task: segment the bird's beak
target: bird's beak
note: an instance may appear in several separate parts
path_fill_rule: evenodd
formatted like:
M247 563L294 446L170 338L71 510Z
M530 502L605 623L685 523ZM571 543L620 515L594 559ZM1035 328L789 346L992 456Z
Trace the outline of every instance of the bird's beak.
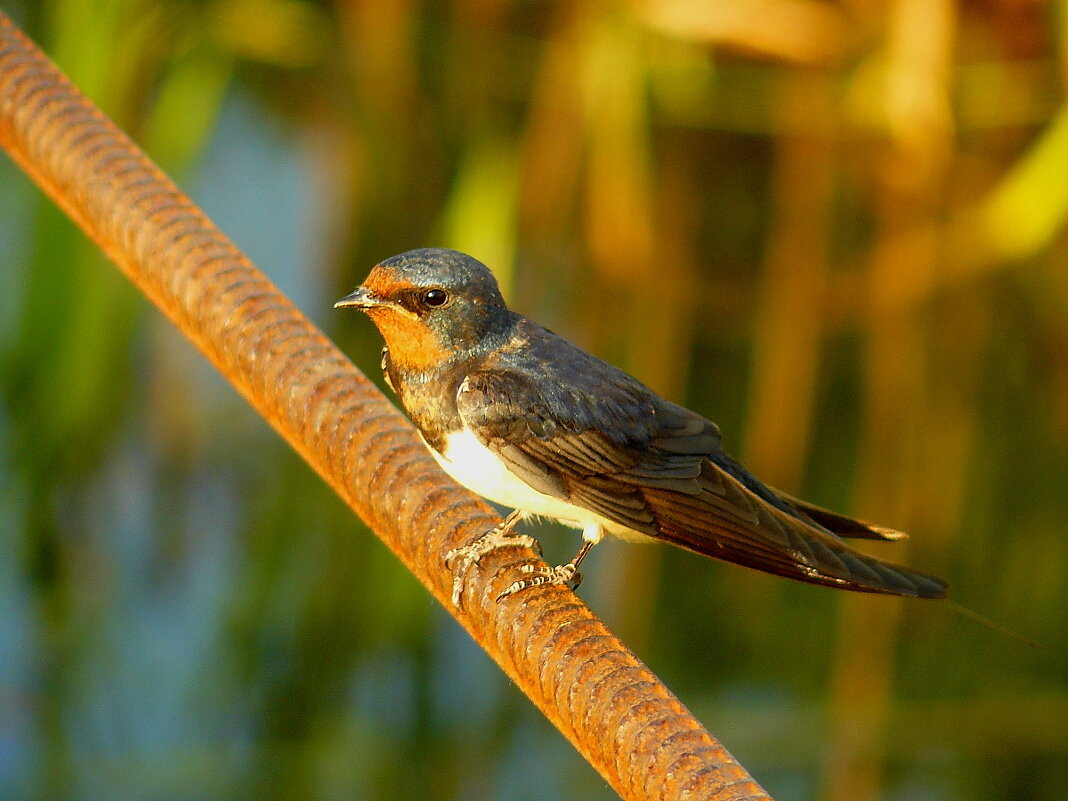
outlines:
M377 297L364 287L360 287L349 295L337 301L334 305L334 309L349 308L368 309L383 305L386 302Z

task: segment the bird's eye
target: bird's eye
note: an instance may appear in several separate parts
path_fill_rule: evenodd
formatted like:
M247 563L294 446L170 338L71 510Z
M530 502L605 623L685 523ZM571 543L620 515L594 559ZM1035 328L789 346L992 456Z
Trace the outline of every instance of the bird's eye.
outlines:
M423 304L428 307L437 308L444 306L450 299L447 292L438 288L433 288L424 292L421 299Z

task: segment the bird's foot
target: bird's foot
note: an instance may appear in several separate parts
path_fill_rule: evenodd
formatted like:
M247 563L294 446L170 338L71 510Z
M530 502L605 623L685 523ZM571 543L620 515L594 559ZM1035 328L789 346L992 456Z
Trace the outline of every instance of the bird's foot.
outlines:
M508 596L530 588L545 585L558 585L567 586L574 590L581 584L582 576L578 568L593 546L600 538L600 529L598 528L593 532L597 536L585 537L582 546L574 558L569 562L555 567L525 564L518 569L530 577L517 580L507 587L497 598L498 602Z
M519 567L519 571L529 576L515 581L496 597L499 603L503 598L530 588L545 585L558 585L569 586L572 590L577 589L582 580L582 575L578 570L574 560L565 564L553 567L538 565L525 564Z
M520 511L513 511L497 526L466 545L450 550L445 556L445 565L451 568L456 564L452 595L452 601L455 607L461 607L461 599L468 571L487 554L500 548L521 547L530 547L540 555L541 551L540 544L531 536L514 533L514 527L522 515Z

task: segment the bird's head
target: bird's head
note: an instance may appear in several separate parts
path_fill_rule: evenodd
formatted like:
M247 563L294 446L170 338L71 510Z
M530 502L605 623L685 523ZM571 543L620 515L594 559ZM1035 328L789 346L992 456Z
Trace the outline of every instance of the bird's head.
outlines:
M391 360L400 367L412 370L429 369L457 355L471 351L505 328L509 315L495 278L486 266L468 255L448 249L426 248L402 253L377 264L356 291L335 303L335 308L357 308L367 313L378 328L390 350Z

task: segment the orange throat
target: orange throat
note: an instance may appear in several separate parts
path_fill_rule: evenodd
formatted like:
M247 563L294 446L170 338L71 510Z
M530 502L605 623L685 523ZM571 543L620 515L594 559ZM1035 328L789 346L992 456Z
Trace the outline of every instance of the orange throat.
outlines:
M403 370L421 371L442 364L452 353L442 346L434 332L421 321L413 318L401 311L385 306L366 310L381 333L389 349L391 362Z

